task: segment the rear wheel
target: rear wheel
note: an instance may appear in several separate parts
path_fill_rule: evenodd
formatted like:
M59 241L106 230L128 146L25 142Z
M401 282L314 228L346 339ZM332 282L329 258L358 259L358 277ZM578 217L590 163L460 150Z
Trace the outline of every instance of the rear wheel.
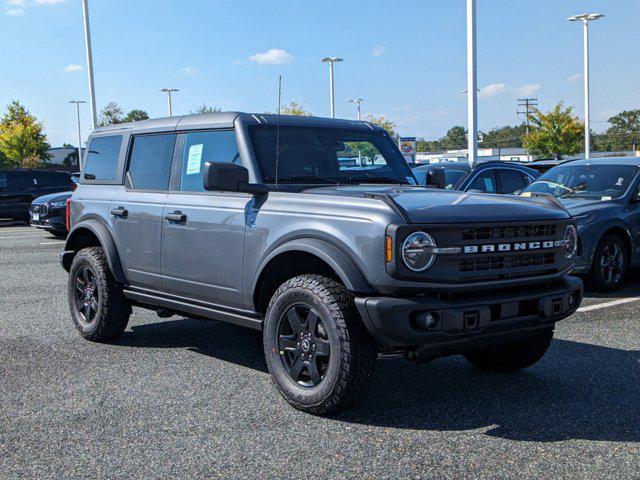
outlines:
M549 328L531 333L526 338L497 347L466 353L465 357L470 363L480 369L493 372L504 372L502 373L514 372L531 366L536 363L544 356L550 345L554 332L553 328Z
M74 324L82 336L89 340L99 342L109 342L120 336L126 328L131 312L131 306L110 271L104 251L99 247L90 247L81 250L77 253L72 262L69 274L68 289L68 299Z
M622 287L628 267L628 255L624 243L618 235L610 233L602 238L597 247L594 256L593 264L589 278L589 282L596 290L604 292L612 292L618 290Z
M355 402L366 386L377 355L376 346L358 317L353 302L353 296L338 282L319 275L302 275L286 281L272 297L266 314L264 332L264 347L267 364L276 388L291 405L298 409L309 413L322 415L342 410Z

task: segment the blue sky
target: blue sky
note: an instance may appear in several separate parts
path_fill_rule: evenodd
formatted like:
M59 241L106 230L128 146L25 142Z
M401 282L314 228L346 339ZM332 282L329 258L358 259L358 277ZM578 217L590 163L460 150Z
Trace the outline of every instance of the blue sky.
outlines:
M166 97L158 90L168 86L181 89L174 97L174 114L186 113L203 103L226 110L275 111L277 102L277 75L283 74L283 102L296 101L317 115L329 116L328 67L319 60L324 56L341 56L346 61L336 66L336 116L355 118L355 108L347 99L364 97L363 113L383 114L397 123L400 134L437 138L453 124L466 124L466 100L460 93L466 86L465 0L380 1L226 0L89 0L98 109L114 100L127 109L142 108L153 117L166 116ZM524 95L538 97L542 108L549 108L560 100L576 107L576 113L582 116L582 27L566 21L567 16L587 11L607 14L591 26L591 54L592 122L596 132L606 128L606 118L623 109L640 108L640 28L640 0L478 0L478 82L482 90L479 102L479 127L485 131L495 126L516 123L516 97ZM67 101L76 98L88 100L81 0L0 0L0 39L1 51L0 106L18 98L44 123L51 144L76 143L75 110ZM89 113L86 104L81 110L84 134L88 133Z

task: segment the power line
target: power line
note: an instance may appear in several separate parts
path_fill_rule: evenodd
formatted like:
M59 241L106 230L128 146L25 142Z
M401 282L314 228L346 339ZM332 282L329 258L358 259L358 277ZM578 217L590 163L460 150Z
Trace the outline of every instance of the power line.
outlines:
M526 110L524 111L517 110L517 115L525 115L526 132L527 136L529 134L530 118L531 111L534 107L538 107L538 98L520 98L516 101L518 101L518 108L523 108Z

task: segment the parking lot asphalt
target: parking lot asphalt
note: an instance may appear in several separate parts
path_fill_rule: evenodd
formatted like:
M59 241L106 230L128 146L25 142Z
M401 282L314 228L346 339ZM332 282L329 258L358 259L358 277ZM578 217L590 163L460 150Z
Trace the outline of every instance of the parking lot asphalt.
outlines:
M624 292L608 296L588 294L581 311L558 325L552 347L542 361L526 371L505 375L478 372L458 356L416 366L402 359L378 361L368 393L358 407L331 418L314 417L293 410L277 394L266 371L259 333L223 323L176 318L160 319L154 313L136 308L124 336L112 346L87 342L77 335L71 322L66 299L66 274L58 264L57 253L64 243L46 233L23 225L0 225L0 479L123 478L548 478L640 478L640 298L640 281L633 279Z

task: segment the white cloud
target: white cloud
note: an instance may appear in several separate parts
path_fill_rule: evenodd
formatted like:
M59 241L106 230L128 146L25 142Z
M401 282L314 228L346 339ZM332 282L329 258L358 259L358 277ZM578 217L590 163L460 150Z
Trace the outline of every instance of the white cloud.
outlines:
M505 93L507 90L507 85L503 83L496 83L490 84L485 86L481 88L478 96L481 98L488 98Z
M6 15L11 16L21 16L25 15L25 10L21 8L12 8L5 11Z
M66 66L65 65L64 71L67 73L75 73L83 71L84 69L81 65L75 64L70 64Z
M375 57L381 56L381 55L385 54L388 50L387 46L377 45L372 49L372 55Z
M63 3L66 1L64 0L36 0L35 4L40 6L45 5L53 5Z
M566 78L566 82L568 82L570 83L578 80L582 78L582 74L580 73L576 73Z
M288 63L292 61L294 57L286 51L281 49L277 49L273 48L261 53L257 53L249 57L249 60L256 63L266 65L274 65Z
M177 75L179 76L186 77L191 77L196 75L198 71L194 68L189 66L185 66L180 69Z
M22 7L26 5L26 0L5 0L5 4L16 7Z
M527 97L528 96L540 90L543 87L539 84L532 83L534 84L527 84L522 86L517 89L518 95Z

